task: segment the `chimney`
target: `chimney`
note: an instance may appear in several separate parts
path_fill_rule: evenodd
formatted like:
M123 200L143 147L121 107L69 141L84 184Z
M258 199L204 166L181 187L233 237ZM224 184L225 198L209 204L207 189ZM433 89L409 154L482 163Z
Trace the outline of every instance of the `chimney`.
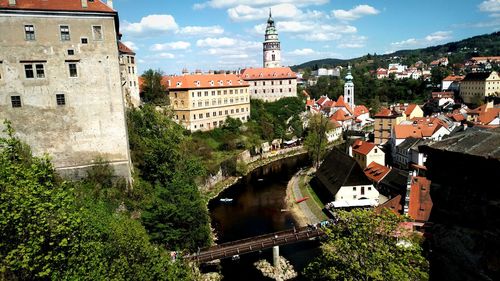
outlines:
M107 0L107 4L112 10L113 8L113 1L111 0Z
M10 0L8 1L9 5L10 6L15 6L16 4L16 0Z
M87 0L81 0L82 9L83 8L87 8L88 7L88 3Z

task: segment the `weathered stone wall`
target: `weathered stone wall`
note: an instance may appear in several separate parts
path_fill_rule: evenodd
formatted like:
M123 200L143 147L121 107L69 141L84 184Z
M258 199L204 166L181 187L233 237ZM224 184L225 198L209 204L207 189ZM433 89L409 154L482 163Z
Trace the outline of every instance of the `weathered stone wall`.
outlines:
M35 155L47 154L51 156L56 168L69 175L83 174L75 170L85 169L98 158L102 158L117 168L117 172L122 176L130 177L130 161L123 100L121 91L117 41L114 18L110 16L74 16L49 14L17 16L0 13L0 59L4 74L0 83L0 120L7 119L11 121L19 137L31 146ZM40 61L44 66L45 78L26 78L23 61ZM24 24L34 25L36 41L25 41ZM70 30L70 41L62 41L60 35L60 25L68 25ZM92 29L93 24L102 26L103 40L94 40ZM77 64L78 78L70 77L68 63L68 59ZM11 96L21 96L22 107L12 108ZM65 105L57 105L56 94L65 94ZM88 44L81 44L81 37L88 38ZM67 54L69 49L74 50L74 55Z

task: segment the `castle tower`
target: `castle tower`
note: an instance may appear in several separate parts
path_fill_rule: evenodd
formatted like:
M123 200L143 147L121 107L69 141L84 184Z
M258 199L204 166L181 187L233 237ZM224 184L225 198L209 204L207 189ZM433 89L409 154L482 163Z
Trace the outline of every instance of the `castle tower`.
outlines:
M345 76L344 93L344 98L351 108L353 108L355 107L354 100L354 88L353 77L351 73L351 67L349 64L348 69L348 73L346 77Z
M269 17L267 23L266 31L265 36L265 40L263 44L263 62L265 68L270 68L281 67L281 58L280 43L274 21L271 14L271 10L270 9Z

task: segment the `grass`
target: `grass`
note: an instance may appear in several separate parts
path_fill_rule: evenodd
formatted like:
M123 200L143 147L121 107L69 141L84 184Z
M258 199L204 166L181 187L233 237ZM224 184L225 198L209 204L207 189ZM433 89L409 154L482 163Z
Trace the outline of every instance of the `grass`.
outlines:
M311 199L305 201L307 204L311 211L318 219L322 220L326 220L327 216L323 213L322 209L324 208L324 205L316 194L312 189L310 185L309 184L311 177L306 175L304 175L299 178L299 188L303 196L307 196Z

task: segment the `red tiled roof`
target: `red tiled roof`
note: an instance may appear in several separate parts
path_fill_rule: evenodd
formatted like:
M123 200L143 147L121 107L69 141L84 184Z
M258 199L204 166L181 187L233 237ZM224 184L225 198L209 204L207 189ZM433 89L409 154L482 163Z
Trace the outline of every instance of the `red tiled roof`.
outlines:
M371 162L364 170L365 175L371 180L378 183L390 172L391 168L381 165L380 164L375 162Z
M446 77L442 80L445 81L459 81L463 80L465 76L460 76L450 75Z
M241 74L242 79L247 81L252 80L261 80L284 79L296 79L297 77L296 73L292 71L289 67L282 67L278 68L248 68L243 70Z
M481 124L488 125L496 118L499 117L500 113L500 108L487 108L486 111L482 112L479 114L477 119Z
M171 76L167 76L163 77L162 82L167 88L172 89L196 89L219 88L238 87L242 87L249 86L248 82L244 81L238 76L234 74L189 74L191 75Z
M359 106L355 106L354 111L354 116L357 117L363 114L368 113L369 113L369 110L365 107L367 106L361 105L357 105Z
M342 110L338 110L329 118L336 121L344 121L352 119L352 117L348 114L346 113Z
M500 56L491 56L487 57L472 57L471 60L479 61L480 60L498 61L500 60Z
M427 221L429 218L433 204L430 194L430 186L431 182L427 178L423 177L413 177L411 180L411 184L409 204L408 215L413 219L417 221Z
M396 214L400 214L400 213L403 209L401 202L402 195L397 195L397 196L376 207L375 210L376 213L381 213L382 209L384 209L385 208L390 210Z
M431 137L437 130L443 126L447 127L445 123L437 118L427 118L423 117L421 118L412 118L413 124L398 124L394 126L394 130L396 139L403 139L411 137L416 138Z
M351 146L353 150L354 151L363 155L366 155L371 152L372 149L376 147L376 146L374 143L368 142L363 141L359 139L357 139Z
M379 112L375 114L374 118L375 117L393 117L394 115L392 111L389 109L384 107L382 108L381 108Z
M447 118L448 117L457 122L461 122L461 121L465 120L465 118L463 114L459 113L449 113L451 114L447 114Z
M311 106L315 104L316 103L315 100L307 100L306 102L306 106Z
M324 102L325 102L330 99L326 96L322 96L318 99L317 104L318 104L322 106Z
M419 106L415 104L411 104L409 105L408 106L405 111L405 113L408 117L413 111L414 110Z
M8 0L0 0L0 8L5 9L28 10L39 10L62 11L92 12L111 12L115 13L115 11L105 4L99 0L87 1L87 8L83 8L82 5L81 0L16 0L16 5L10 6Z
M127 46L120 41L118 43L119 52L121 53L135 55L135 52Z
M325 107L330 107L330 108L335 106L336 105L335 101L329 100L330 101L326 101L323 105Z
M342 107L346 108L347 111L351 114L353 114L353 111L349 104L345 103L343 95L340 95L335 105L335 107Z

